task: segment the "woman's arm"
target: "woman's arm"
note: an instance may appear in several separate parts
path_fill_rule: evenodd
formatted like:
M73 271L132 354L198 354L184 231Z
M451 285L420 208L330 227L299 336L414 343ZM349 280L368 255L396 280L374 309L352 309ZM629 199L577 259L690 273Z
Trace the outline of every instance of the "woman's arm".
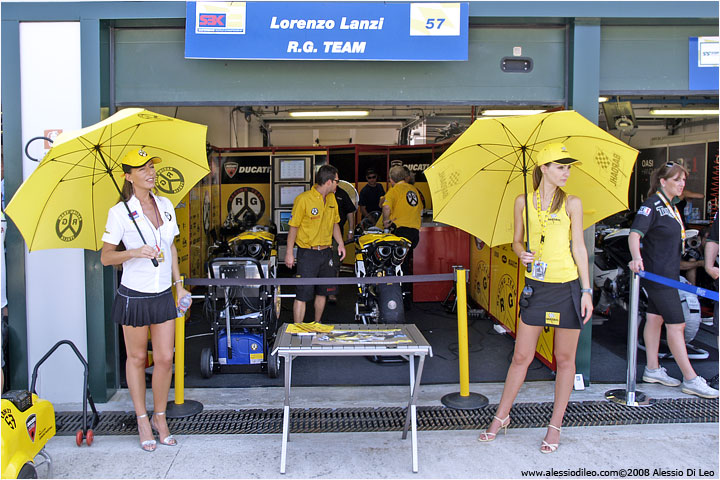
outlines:
M176 287L176 297L177 301L178 301L185 296L191 293L185 289L182 282L182 278L179 270L179 266L178 255L174 241L171 245L171 265L173 285Z
M512 248L514 252L518 257L521 263L526 266L534 260L534 251L526 251L524 239L525 233L524 219L525 199L524 195L518 195L515 200L514 207L514 230Z
M634 231L631 231L628 238L629 249L630 249L632 259L628 265L633 272L637 273L642 270L644 270L644 266L643 261L640 250L640 239L641 237L639 233Z
M140 248L129 250L118 251L118 245L114 245L106 242L104 242L101 252L101 262L104 266L115 265L119 265L133 258L146 258L151 259L157 257L157 250L149 245L144 245Z
M685 189L680 196L680 199L691 198L699 199L704 198L704 195L700 193L695 192Z
M578 269L582 289L585 290L581 295L581 314L584 318L584 323L588 322L592 316L593 305L592 304L592 289L589 275L588 256L583 233L583 212L582 203L579 197L573 196L569 196L567 202L567 210L570 217L571 223L572 254Z

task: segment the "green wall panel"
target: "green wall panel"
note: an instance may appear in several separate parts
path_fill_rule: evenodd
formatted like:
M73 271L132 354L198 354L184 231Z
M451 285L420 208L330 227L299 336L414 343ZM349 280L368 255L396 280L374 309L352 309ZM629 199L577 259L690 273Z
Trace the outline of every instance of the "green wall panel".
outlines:
M688 38L695 36L718 36L718 26L605 26L601 28L600 77L600 91L622 91L635 90L656 91L688 91Z
M191 102L245 104L316 102L465 103L488 101L501 102L547 102L562 103L564 99L565 48L564 28L524 28L520 29L479 28L470 30L469 62L337 62L184 60L184 29L118 29L116 35L116 104L121 105L164 103L171 104ZM523 55L534 58L535 68L530 74L504 73L499 70L502 56L511 56L513 46L523 46Z

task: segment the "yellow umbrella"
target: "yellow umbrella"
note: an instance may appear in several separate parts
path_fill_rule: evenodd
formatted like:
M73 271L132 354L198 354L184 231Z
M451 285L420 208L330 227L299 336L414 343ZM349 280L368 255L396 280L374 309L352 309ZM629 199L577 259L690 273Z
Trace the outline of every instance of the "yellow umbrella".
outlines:
M206 126L168 117L138 108L124 109L103 121L81 130L58 135L50 150L27 180L21 185L5 210L18 228L26 242L30 251L55 248L81 248L93 250L100 250L109 208L119 201L124 175L120 161L132 149L143 148L149 155L161 157L162 161L156 165L157 177L156 186L159 194L169 198L175 206L201 178L209 173L206 151Z
M455 226L474 235L491 246L511 243L513 238L513 207L516 196L532 190L532 171L536 164L535 157L541 148L550 143L563 142L574 157L581 161L581 165L573 165L565 191L581 198L584 209L584 228L628 207L628 192L631 175L638 151L600 128L574 111L560 111L526 116L478 119L425 171L432 197L434 220Z

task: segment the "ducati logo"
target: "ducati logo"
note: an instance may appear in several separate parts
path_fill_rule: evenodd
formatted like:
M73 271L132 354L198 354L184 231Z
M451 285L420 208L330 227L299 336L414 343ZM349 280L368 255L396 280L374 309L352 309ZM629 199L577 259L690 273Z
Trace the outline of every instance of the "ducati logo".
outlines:
M239 166L237 162L226 162L224 165L225 172L229 178L233 178L237 172L238 170L238 166Z
M36 414L32 414L27 418L26 422L26 426L28 434L32 442L36 441L35 440L36 426Z

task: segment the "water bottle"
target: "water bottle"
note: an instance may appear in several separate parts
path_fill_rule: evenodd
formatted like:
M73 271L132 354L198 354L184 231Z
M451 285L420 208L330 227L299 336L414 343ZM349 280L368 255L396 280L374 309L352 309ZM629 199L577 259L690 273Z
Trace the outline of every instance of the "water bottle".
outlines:
M180 317L184 316L191 304L191 295L187 294L180 299L178 303L177 310L177 316Z

